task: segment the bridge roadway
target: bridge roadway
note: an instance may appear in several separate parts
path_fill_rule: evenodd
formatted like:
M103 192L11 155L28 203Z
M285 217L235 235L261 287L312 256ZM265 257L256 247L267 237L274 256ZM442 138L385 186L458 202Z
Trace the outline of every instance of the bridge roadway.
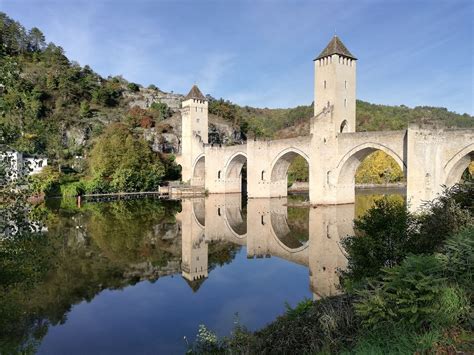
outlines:
M241 192L242 167L246 164L247 172L247 190L249 198L287 197L287 175L288 167L296 156L301 156L307 161L309 168L310 200L312 204L325 205L355 203L355 176L358 165L372 152L380 150L392 157L404 173L407 183L407 196L411 210L416 210L422 205L423 201L435 198L442 190L442 185L451 186L460 180L462 173L474 158L474 130L454 130L431 128L427 129L411 124L408 130L376 132L355 132L328 134L320 134L316 128L322 125L321 121L327 120L330 127L331 115L329 110L315 119L320 121L313 126L311 135L294 138L268 141L250 140L246 144L230 146L220 146L200 143L196 146L201 150L193 163L191 185L204 187L211 194ZM199 142L199 137L194 138Z

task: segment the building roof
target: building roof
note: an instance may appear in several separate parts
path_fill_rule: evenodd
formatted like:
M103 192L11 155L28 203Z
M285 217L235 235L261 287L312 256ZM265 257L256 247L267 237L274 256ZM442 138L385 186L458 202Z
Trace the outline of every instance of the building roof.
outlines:
M313 60L317 60L331 55L336 54L347 57L352 59L357 60L357 58L353 56L350 52L338 37L335 35L331 40L324 50L320 53L318 57Z
M187 95L186 94L185 100L191 99L206 100L206 99L200 90L197 86L198 85L193 85L193 86Z

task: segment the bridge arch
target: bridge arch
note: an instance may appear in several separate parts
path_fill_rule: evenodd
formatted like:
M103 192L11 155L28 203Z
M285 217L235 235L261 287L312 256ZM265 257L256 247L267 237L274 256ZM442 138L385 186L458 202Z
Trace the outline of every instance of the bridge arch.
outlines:
M200 154L202 155L198 156L194 162L193 166L192 185L195 186L204 186L205 182L205 154Z
M242 192L242 183L245 178L243 175L243 169L247 162L247 155L242 152L237 152L230 157L225 165L225 182L226 186L225 189L226 193L238 192Z
M286 199L281 199L270 201L270 213L265 215L262 221L266 224L272 238L276 241L276 245L287 253L295 254L305 249L309 246L309 208L294 207L288 206L288 200Z
M293 233L288 224L287 216L282 214L271 213L270 216L271 227L270 229L273 237L276 241L278 245L288 253L296 253L300 252L305 249L309 246L309 236L307 241L303 242L293 237Z
M270 177L272 185L272 196L287 196L288 170L291 164L295 158L299 156L303 158L306 162L308 166L308 171L310 168L310 160L308 155L303 151L297 148L293 147L289 147L281 151L273 160L271 164L271 170Z
M247 221L240 208L236 206L232 206L228 207L226 205L225 210L225 223L230 232L238 239L243 239L247 237Z
M193 201L192 202L192 207L193 215L197 224L200 228L205 229L205 203L204 199L197 199Z
M469 145L461 150L448 160L444 167L444 169L446 176L445 185L449 187L459 182L464 171L474 159L474 143Z
M378 150L382 151L392 158L404 173L406 172L406 165L398 153L394 151L390 148L382 144L373 142L369 142L358 145L350 150L342 157L337 166L338 171L337 180L337 185L347 186L355 183L355 177L356 171L362 161L370 154Z

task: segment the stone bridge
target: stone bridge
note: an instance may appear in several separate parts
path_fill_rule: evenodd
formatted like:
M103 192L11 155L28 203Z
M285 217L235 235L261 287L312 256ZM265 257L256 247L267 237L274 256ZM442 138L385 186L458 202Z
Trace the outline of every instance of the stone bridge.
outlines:
M348 204L344 205L322 206L306 209L308 217L307 239L299 240L295 238L288 220L287 199L249 199L246 209L242 210L242 198L240 194L215 194L205 198L182 199L182 212L177 215L177 219L181 226L182 240L182 263L183 277L191 281L208 277L208 243L215 241L225 241L246 247L247 258L259 258L278 257L308 267L309 271L310 287L316 298L337 294L338 277L337 270L345 267L347 262L340 244L341 237L353 234L352 223L354 216L354 205Z
M244 145L224 146L208 144L208 102L195 85L182 103L182 153L176 158L182 169L182 179L194 186L203 186L210 194L241 192L242 168L246 164L248 198L282 197L287 195L287 175L288 167L296 156L301 156L307 161L309 168L309 192L311 204L326 205L355 203L355 175L358 165L372 152L380 150L392 157L405 174L407 186L407 199L412 210L417 210L423 201L435 198L444 185L450 186L459 181L464 170L474 158L474 130L453 130L430 126L409 125L408 130L375 132L356 132L356 59L347 49L338 38L334 37L320 55L314 60L315 72L314 97L314 115L311 119L310 135L295 138L269 141L249 140Z

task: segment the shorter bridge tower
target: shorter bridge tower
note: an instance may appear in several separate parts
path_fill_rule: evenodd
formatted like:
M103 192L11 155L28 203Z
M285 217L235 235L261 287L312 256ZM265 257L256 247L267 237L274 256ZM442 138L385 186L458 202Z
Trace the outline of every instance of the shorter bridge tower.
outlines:
M193 86L182 103L181 116L182 114L182 130L181 155L177 161L182 167L182 180L186 182L190 182L194 185L200 185L200 183L193 183L194 168L197 163L199 156L203 154L203 143L208 143L208 101L196 85ZM200 176L196 179L204 185L204 176ZM204 174L204 165L198 171ZM203 165L204 161L198 164Z

